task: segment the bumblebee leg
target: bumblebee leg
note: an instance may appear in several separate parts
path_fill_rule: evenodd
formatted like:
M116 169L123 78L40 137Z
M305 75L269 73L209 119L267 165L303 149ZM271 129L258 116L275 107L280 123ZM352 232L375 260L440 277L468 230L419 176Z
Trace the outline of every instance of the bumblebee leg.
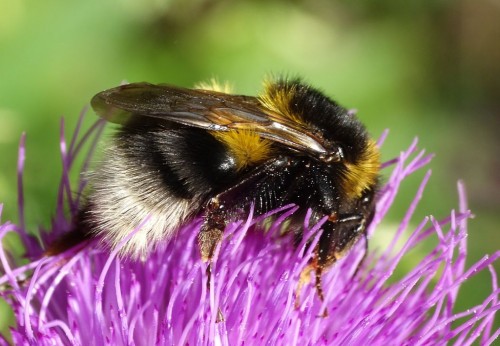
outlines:
M73 247L82 245L88 243L92 239L93 235L91 231L95 226L89 218L89 212L93 207L88 203L84 208L80 210L76 217L72 221L71 229L49 244L43 255L46 256L53 256L58 255L68 250Z
M235 203L241 202L241 196L244 196L246 191L253 187L260 182L264 181L270 173L280 170L289 163L287 158L278 157L270 160L247 175L236 184L218 194L214 197L210 199L205 207L205 221L198 236L198 243L203 261L210 261L216 248L222 237L223 231L227 223L227 210L226 206L231 206Z
M346 253L356 242L361 236L365 238L365 253L356 270L353 276L357 274L359 267L366 257L368 246L366 230L367 219L361 214L339 214L336 212L331 212L327 221L323 227L323 232L314 251L314 255L310 262L303 270L301 274L296 292L296 298L295 305L297 309L300 305L300 293L304 285L309 283L310 279L310 274L314 269L315 279L315 288L318 297L322 303L325 299L322 281L322 277L325 270L334 265L337 260L343 257ZM328 312L326 308L319 317L324 317L328 316Z
M198 242L202 260L208 263L206 271L207 277L207 288L210 288L210 283L212 271L212 258L214 254L216 248L218 244L222 238L223 232L219 229L212 228L210 229L203 229L203 227L198 236Z
M206 283L207 289L210 293L211 288L212 268L212 260L216 249L222 238L224 229L226 225L226 210L220 205L218 197L214 197L208 202L206 209L205 221L198 235L198 244L200 251L201 257L204 262L208 262L206 270L207 279ZM224 316L219 306L217 310L216 323L224 321Z
M357 241L360 237L364 237L365 245L364 253L361 259L358 263L352 277L356 277L358 273L360 268L367 256L368 252L368 244L366 224L366 219L363 215L357 214L353 214L351 215L344 215L339 219L338 223L350 223L355 222L355 228L351 232L352 237L345 243L343 245L343 249L335 253L335 256L338 258L342 257Z
M364 249L364 253L357 266L353 274L353 278L355 278L357 275L362 264L363 264L367 257L368 253L368 240L367 235L366 228L364 228L361 235L364 239L364 245L365 245Z
M324 300L324 292L322 284L322 276L325 268L328 268L336 262L336 258L331 255L330 249L332 244L331 241L332 235L335 229L333 222L327 222L316 249L315 259L313 263L315 271L315 287L318 297L322 303ZM328 317L328 309L325 307L324 311L318 317Z
M315 276L315 284L316 294L322 303L324 300L324 292L322 286L322 277L323 269L328 266L327 261L330 250L331 243L330 239L333 231L334 223L337 222L336 213L332 213L332 215L325 225L319 241L314 250L312 257L306 267L302 270L297 287L296 292L295 307L300 308L300 296L302 288L306 285L310 283L311 274L314 270ZM327 316L328 314L326 310L322 315ZM306 245L306 249L310 246Z
M220 203L218 197L214 197L208 202L206 209L205 223L203 225L198 236L198 244L200 251L202 260L208 263L206 271L207 275L207 288L210 289L210 283L212 272L212 259L216 248L222 238L223 232L226 225L226 210Z
M315 286L317 294L321 302L324 302L324 294L322 284L322 276L324 267L320 265L319 264L316 268L315 273ZM324 310L319 317L327 317L328 315L328 309L327 310L326 306Z
M205 221L198 235L198 244L202 260L208 263L206 271L207 279L206 285L209 291L210 289L212 274L212 262L215 251L222 238L224 230L226 226L228 217L227 209L237 203L243 206L251 204L249 201L241 200L242 196L246 196L245 192L266 180L269 175L278 171L291 163L288 157L279 157L270 160L256 169L252 171L237 183L231 187L221 192L214 197L210 199L205 207ZM217 316L217 321L219 322L224 320L220 307Z
M324 300L324 293L322 285L322 278L324 266L319 264L317 255L315 255L311 263L310 263L302 270L297 287L296 292L295 307L297 310L300 306L300 296L302 288L310 282L310 275L313 270L315 274L315 285L316 293L320 301L323 302ZM328 317L328 312L326 307L319 317Z
M322 303L325 299L322 281L322 277L325 270L335 264L337 260L343 257L347 251L355 242L364 228L364 219L362 215L354 214L339 214L333 211L329 216L328 220L323 227L323 232L320 237L315 253L315 257L311 264L315 270L315 286L318 297ZM320 317L328 317L328 311L326 306ZM349 224L354 222L357 226L353 231Z
M318 297L323 303L324 300L324 294L322 286L322 280L323 266L317 265L315 269L315 286Z
M303 286L307 285L310 281L310 275L313 270L315 274L315 285L316 293L321 302L325 301L324 300L324 293L322 285L322 277L325 266L319 263L318 252L318 247L315 251L316 253L313 258L311 262L302 270L297 287L296 292L295 307L297 310L300 306L300 297L301 291ZM328 317L328 312L326 307L319 317Z
M224 203L221 202L222 193L210 199L205 208L204 223L198 236L198 243L201 255L203 261L207 261L211 260L218 244L222 238L223 232L227 223L227 211Z

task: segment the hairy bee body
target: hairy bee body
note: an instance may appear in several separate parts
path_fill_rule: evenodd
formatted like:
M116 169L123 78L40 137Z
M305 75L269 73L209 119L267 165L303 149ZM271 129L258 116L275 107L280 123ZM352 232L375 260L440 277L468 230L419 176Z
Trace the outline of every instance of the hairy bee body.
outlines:
M105 159L92 175L92 191L89 195L87 208L82 213L82 224L94 235L100 236L113 247L127 239L121 253L135 257L144 257L155 245L172 238L179 227L189 219L202 214L205 220L198 238L202 256L209 259L228 221L240 216L253 204L258 215L292 202L300 208L294 217L300 222L308 209L312 210L312 222L327 216L316 252L317 272L336 261L365 231L373 216L380 164L378 150L357 118L323 94L298 80L283 80L267 83L265 91L260 97L233 95L207 89L190 89L144 83L129 84L98 93L92 100L93 109L103 118L121 125L105 152ZM302 232L294 230L300 238Z
M188 219L199 214L209 198L236 180L236 173L233 169L232 158L222 144L204 130L170 123L160 124L150 121L144 121L139 124L130 124L121 128L106 150L103 162L92 177L93 187L89 198L90 206L85 216L92 232L102 235L106 242L113 245L117 244L137 228L141 228L123 247L122 252L135 257L144 257L155 244L173 237L178 227Z

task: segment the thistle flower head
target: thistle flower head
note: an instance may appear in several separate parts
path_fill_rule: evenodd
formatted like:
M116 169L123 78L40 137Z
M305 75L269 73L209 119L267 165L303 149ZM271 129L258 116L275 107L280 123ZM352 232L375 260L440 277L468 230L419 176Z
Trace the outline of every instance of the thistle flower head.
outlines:
M152 253L145 261L132 261L117 256L120 247L112 251L101 248L96 240L85 246L77 246L57 256L43 257L45 245L71 228L71 219L78 213L81 193L86 183L83 179L75 186L70 184L69 173L85 143L91 146L84 162L84 171L103 127L100 121L80 137L80 122L68 145L62 131L60 140L63 168L57 207L51 230L40 235L41 242L29 235L24 225L22 179L25 145L21 140L19 159L19 224L7 222L0 225L0 238L14 231L22 238L30 263L21 265L4 249L0 249L1 272L0 295L11 305L18 324L10 329L15 345L206 345L272 344L277 345L373 345L386 344L403 345L470 344L475 341L485 345L492 344L500 332L493 329L494 316L500 307L496 275L491 264L500 257L500 252L483 258L469 268L465 268L468 211L463 185L459 184L459 208L443 219L425 218L412 230L409 222L430 176L428 171L393 237L385 249L369 251L364 261L364 239L323 275L324 302L318 299L313 283L302 285L301 278L320 234L322 222L310 227L306 216L304 242L296 246L292 238L280 232L283 223L297 209L292 205L275 210L272 224L264 227L262 222L268 215L254 217L251 211L246 219L228 225L213 263L213 279L206 288L206 264L201 261L196 241L201 222L198 218L180 229L177 236ZM416 141L395 159L384 164L384 168L393 170L379 195L375 215L368 231L369 238L376 231L392 204L402 181L409 175L425 166L432 157L416 151ZM487 269L491 271L493 291L481 304L458 313L454 307L461 284L474 274ZM393 279L393 273L404 258L412 255L411 250L429 237L437 244L401 279ZM326 308L329 315L321 317Z

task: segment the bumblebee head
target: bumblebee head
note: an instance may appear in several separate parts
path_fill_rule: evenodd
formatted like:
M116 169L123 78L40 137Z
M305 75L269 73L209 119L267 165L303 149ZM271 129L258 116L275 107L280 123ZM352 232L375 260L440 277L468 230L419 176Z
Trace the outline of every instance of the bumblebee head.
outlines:
M375 142L369 136L365 128L356 116L342 107L322 93L299 80L281 79L273 82L265 81L265 93L260 96L261 103L269 110L278 114L315 139L326 149L326 153L320 155L314 159L332 167L337 171L343 190L348 197L355 198L361 198L364 191L372 189L377 184L380 167L380 154Z

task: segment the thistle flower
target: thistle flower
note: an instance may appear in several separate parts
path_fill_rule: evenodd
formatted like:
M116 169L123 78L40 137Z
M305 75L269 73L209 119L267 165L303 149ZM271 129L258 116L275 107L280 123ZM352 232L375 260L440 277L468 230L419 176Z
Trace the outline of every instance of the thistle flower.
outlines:
M4 249L0 249L0 259L4 274L0 278L1 296L12 306L18 324L10 329L15 345L226 345L259 344L284 345L375 345L384 344L403 345L470 344L475 341L488 346L499 336L500 330L493 330L494 317L500 306L496 274L492 265L500 256L500 252L484 257L469 268L465 269L468 212L464 187L459 183L459 208L444 219L426 218L410 231L410 220L430 176L428 172L388 246L383 251L371 250L363 261L365 245L362 240L323 276L324 301L319 300L313 283L304 285L298 298L299 281L320 233L321 223L308 227L308 218L304 221L306 238L312 242L312 246L294 246L292 238L279 232L283 222L296 210L293 204L272 212L275 216L271 225L262 230L265 216L254 217L251 211L246 219L229 225L215 257L210 288L206 288L206 264L202 262L196 244L196 236L202 222L197 219L183 227L175 238L153 252L146 260L137 262L118 257L119 247L112 251L104 249L95 241L85 246L78 246L56 256L43 257L45 245L71 228L71 219L77 214L86 182L82 179L76 187L70 184L69 173L86 143L91 145L83 163L85 170L104 124L99 121L81 137L81 119L69 145L65 142L63 125L60 139L63 167L57 208L50 232L41 232L39 240L28 233L24 225L22 177L25 154L24 136L21 141L19 155L19 225L8 222L0 225L0 240L9 232L15 232L22 238L30 263L21 265ZM432 157L417 151L415 141L400 156L384 164L384 168L393 167L387 182L379 194L375 217L368 231L369 237L374 233L392 204L402 181L409 175L425 166ZM492 273L492 292L482 303L462 312L453 311L460 285L474 274L487 269ZM396 280L392 277L395 270L412 249L428 238L434 238L435 246L406 276ZM328 316L320 317L327 308Z

